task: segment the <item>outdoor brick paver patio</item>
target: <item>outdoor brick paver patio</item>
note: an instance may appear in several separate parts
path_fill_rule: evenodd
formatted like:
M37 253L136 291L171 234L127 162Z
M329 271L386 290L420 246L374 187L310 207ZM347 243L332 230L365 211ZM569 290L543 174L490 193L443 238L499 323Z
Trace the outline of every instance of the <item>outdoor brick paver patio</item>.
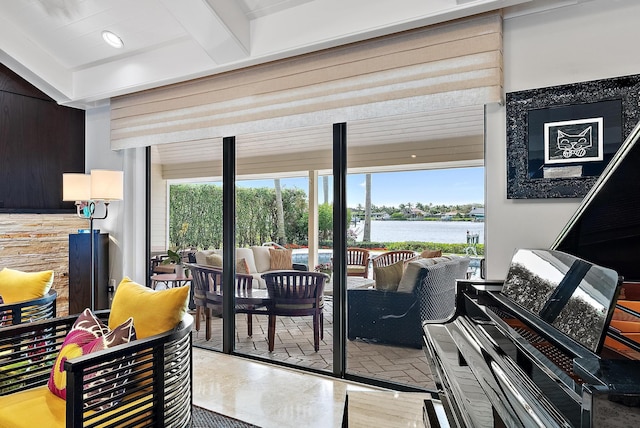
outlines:
M247 336L247 328L246 315L240 313L236 317L236 351L268 359L325 371L331 371L333 358L332 309L332 301L330 297L325 300L324 321L324 338L321 342L319 351L314 353L313 342L313 330L311 317L277 317L276 336L273 353L268 351L267 336L267 317L259 315L253 317L253 337ZM357 341L347 341L347 369L349 373L361 375L419 387L435 389L434 381L423 350ZM212 339L205 341L204 322L199 332L194 331L193 342L195 346L219 350L222 350L222 318L213 317L212 322Z

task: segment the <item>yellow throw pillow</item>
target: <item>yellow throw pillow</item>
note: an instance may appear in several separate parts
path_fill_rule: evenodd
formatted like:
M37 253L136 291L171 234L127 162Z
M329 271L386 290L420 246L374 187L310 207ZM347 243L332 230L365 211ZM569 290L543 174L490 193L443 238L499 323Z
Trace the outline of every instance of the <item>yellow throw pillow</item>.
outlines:
M50 289L52 285L54 277L54 272L50 270L38 272L24 272L8 268L4 268L0 273L0 294L6 304L21 302L44 297Z
M138 284L127 277L125 277L118 286L114 296L108 323L109 328L113 329L131 317L133 317L137 338L141 339L168 331L176 327L186 313L189 295L189 286L177 287L161 290L154 290Z
M292 251L287 249L277 249L269 248L270 258L270 270L293 270L292 257Z

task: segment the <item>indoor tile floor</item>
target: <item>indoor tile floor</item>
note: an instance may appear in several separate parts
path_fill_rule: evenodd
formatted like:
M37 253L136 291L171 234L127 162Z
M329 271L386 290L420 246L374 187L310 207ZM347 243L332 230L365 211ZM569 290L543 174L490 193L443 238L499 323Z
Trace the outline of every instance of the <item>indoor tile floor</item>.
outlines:
M202 349L194 348L193 353L194 368L193 377L193 404L265 428L326 428L341 427L345 400L347 391L375 391L381 389L294 370Z

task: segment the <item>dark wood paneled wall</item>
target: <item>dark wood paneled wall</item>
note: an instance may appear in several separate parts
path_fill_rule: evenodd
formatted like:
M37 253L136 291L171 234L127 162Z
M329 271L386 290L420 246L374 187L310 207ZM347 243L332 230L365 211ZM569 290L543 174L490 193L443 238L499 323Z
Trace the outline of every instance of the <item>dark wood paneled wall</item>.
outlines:
M0 63L0 268L9 267L29 272L53 269L55 274L53 287L58 292L57 311L59 316L68 314L69 293L68 274L68 236L87 226L87 221L76 217L73 202L62 204L62 172L85 172L85 111L59 106L55 101Z
M0 63L0 212L73 212L73 202L62 203L62 172L85 172L85 111L61 106Z

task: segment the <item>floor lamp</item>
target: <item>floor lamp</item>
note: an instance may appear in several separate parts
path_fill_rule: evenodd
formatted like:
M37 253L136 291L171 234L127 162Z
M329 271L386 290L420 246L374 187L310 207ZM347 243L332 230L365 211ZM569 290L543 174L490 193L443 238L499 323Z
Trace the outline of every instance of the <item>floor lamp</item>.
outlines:
M76 206L78 218L89 219L90 223L90 310L95 311L95 269L94 220L106 219L108 215L108 209L110 201L123 199L123 172L110 170L91 170L91 174L75 173L63 173L63 201L74 201ZM96 214L96 207L100 204L104 205L104 212L101 216Z

